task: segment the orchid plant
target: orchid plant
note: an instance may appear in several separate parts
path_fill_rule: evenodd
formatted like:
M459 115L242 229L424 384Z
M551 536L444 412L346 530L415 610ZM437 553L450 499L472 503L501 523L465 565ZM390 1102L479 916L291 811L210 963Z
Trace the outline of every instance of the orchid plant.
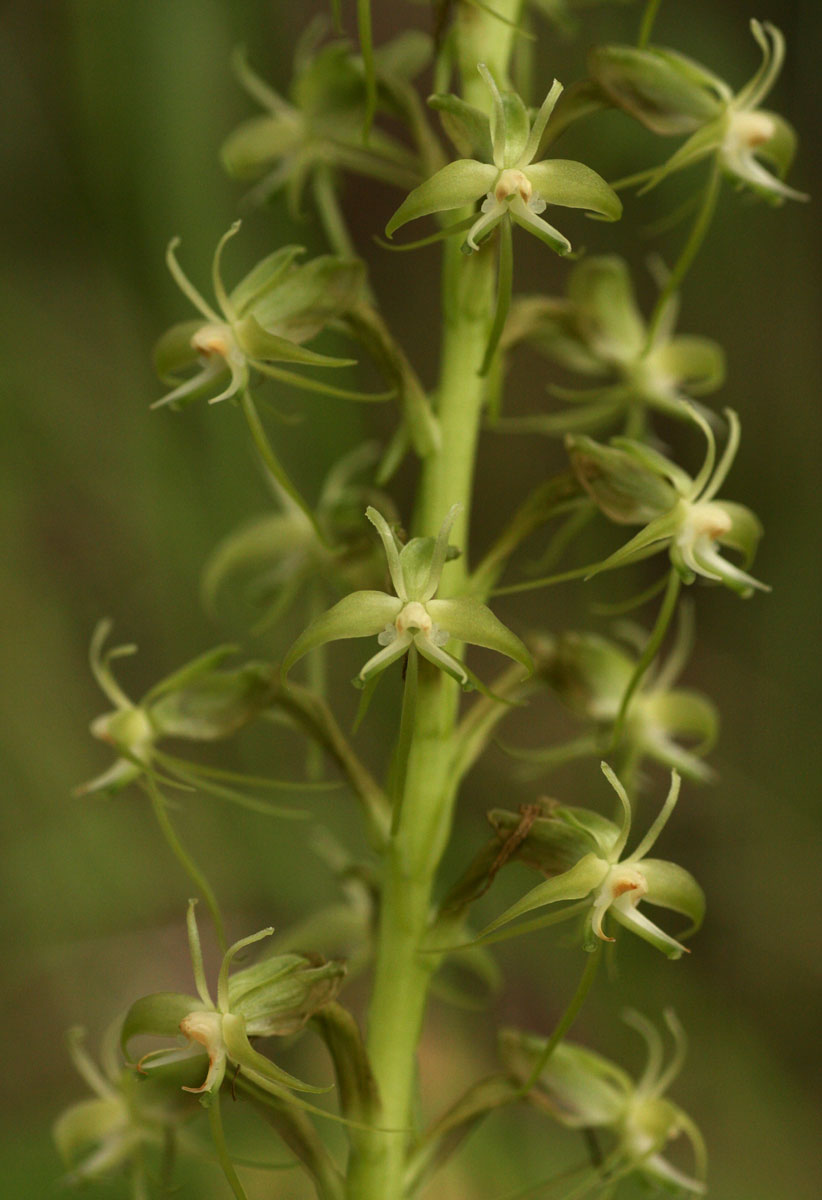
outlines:
M133 1200L170 1194L174 1147L217 1162L234 1200L250 1200L243 1159L220 1115L230 1093L237 1126L249 1111L262 1117L321 1200L411 1200L461 1148L475 1125L502 1107L529 1103L564 1130L585 1130L593 1158L572 1180L557 1172L534 1185L511 1163L525 1194L616 1197L634 1181L682 1198L706 1194L705 1150L696 1123L666 1095L684 1060L684 1033L669 1011L665 1018L676 1048L667 1067L655 1023L633 1013L627 1020L648 1042L648 1064L637 1083L618 1065L566 1038L593 986L604 948L621 955L626 931L676 961L704 919L705 895L690 870L651 854L687 784L715 779L707 758L719 726L710 697L677 682L689 659L693 609L679 603L682 584L718 583L744 599L768 589L748 571L763 529L748 506L719 498L740 445L740 418L728 406L723 419L700 401L725 383L724 352L713 338L675 333L678 299L718 203L723 176L774 202L801 195L784 181L796 140L788 123L761 106L783 65L784 38L771 24L751 23L764 63L741 91L675 51L649 45L659 0L647 3L636 44L595 47L586 80L540 82L541 106L529 106L530 9L570 27L585 5L559 0L434 3L431 36L414 29L376 45L368 0L358 2L357 44L315 22L296 50L291 88L282 94L235 55L238 79L259 107L222 146L229 173L258 181L246 204L287 196L292 217L311 203L327 253L277 244L229 290L221 258L239 223L220 238L212 262L212 302L186 276L170 243L167 267L197 316L178 322L158 341L155 363L167 390L153 407L175 411L198 399L242 410L273 508L225 536L206 565L201 593L217 620L224 600L252 601L266 644L239 666L226 665L235 648L222 644L170 674L133 702L111 666L134 647L106 648L111 622L96 627L90 666L111 707L91 725L115 756L78 796L113 796L134 785L149 795L162 834L209 913L223 958L211 990L192 899L186 923L196 994L160 990L135 1001L107 1039L101 1071L73 1040L73 1059L95 1096L68 1109L54 1129L71 1181L92 1184L125 1172ZM330 867L344 898L300 915L253 964L242 960L274 927L231 941L214 887L180 844L168 791L239 803L271 818L310 817L311 792L331 787L353 800L364 838L314 836L315 860ZM501 1034L501 1071L476 1078L436 1117L419 1098L419 1050L430 995L466 999L447 977L456 964L491 993L502 983L492 944L563 923L584 965L576 991L539 1029ZM654 267L660 291L648 313L640 306L617 233L597 225L553 295L513 296L513 226L568 258L573 241L553 224L555 207L617 223L628 184L653 184L701 159L713 162L707 194L674 265ZM443 256L441 359L437 382L427 386L407 331L393 331L358 244L368 212L352 227L342 183L353 175L398 190L379 253L438 244ZM396 415L335 463L318 464L316 501L295 484L256 406L262 387L274 401L310 390L336 402L382 400ZM498 489L500 536L475 568L470 523L484 425L564 435L569 461L522 496ZM605 606L612 616L643 606L665 589L655 624L622 621L606 633L584 626L582 602L567 630L547 603L528 621L496 597L634 569L664 553L665 573L631 600ZM594 166L551 155L560 133L611 107L657 134L689 138L668 161L609 184ZM451 845L456 799L480 789L475 767L505 721L531 721L515 766L509 788L526 794L488 813L494 832L455 881L448 876L466 848ZM249 775L197 758L253 725L309 742L304 779ZM600 561L541 578L524 574L515 551L561 520L540 560L554 563L596 515L640 531ZM535 380L571 406L562 412L498 419L512 351L523 342L542 352ZM357 364L307 344L324 336L354 339L386 380L385 392L366 392L315 376ZM332 680L345 640L372 639L353 681L363 692L354 731ZM315 1087L279 1065L280 1053L314 1037L326 1048L335 1083ZM385 679L381 731L397 726L383 776L356 738L379 680ZM487 912L476 909L505 867L518 862L542 877ZM665 442L667 417L705 437L705 459L694 473ZM618 801L617 820L576 802L597 760ZM577 759L580 772L560 800L531 794L533 774ZM644 836L630 846L639 802L664 769L668 796ZM568 741L556 712L532 722L527 707L542 689L582 726ZM417 243L393 244L395 232L427 216L440 227ZM303 810L268 804L259 793L282 786L306 796ZM693 1148L693 1170L669 1162L666 1145L682 1133ZM492 1200L486 1179L465 1175L450 1193ZM546 362L594 380L593 388L562 388ZM670 933L648 914L652 905L685 917L688 928ZM434 90L426 108L414 82L432 65ZM662 989L674 988L676 970L654 960ZM666 657L664 640L678 611L680 633ZM169 751L173 739L188 743L190 760ZM197 1135L206 1110L212 1150ZM329 1120L338 1124L336 1142L320 1136ZM606 445L588 433L619 431ZM326 453L308 436L305 455ZM283 1194L261 1183L253 1195Z

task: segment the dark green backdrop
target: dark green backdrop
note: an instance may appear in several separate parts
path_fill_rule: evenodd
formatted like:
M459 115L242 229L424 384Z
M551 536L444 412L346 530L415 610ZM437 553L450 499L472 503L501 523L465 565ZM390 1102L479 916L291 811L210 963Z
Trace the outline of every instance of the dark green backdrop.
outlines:
M25 1199L48 1195L59 1174L48 1126L61 1107L83 1091L64 1054L63 1030L80 1021L96 1036L115 1011L146 990L189 985L182 933L187 884L171 861L139 793L108 803L72 800L69 789L106 766L106 752L87 735L88 721L104 707L86 668L87 645L95 620L106 614L141 653L122 674L132 694L225 635L198 606L198 570L216 539L269 501L231 408L152 414L151 344L168 322L187 313L162 265L165 243L180 233L184 264L204 283L214 243L237 213L240 190L222 176L216 153L225 133L250 110L227 68L230 49L243 41L259 70L284 86L292 41L310 6L277 0L69 0L52 5L8 0L0 14L4 178L0 456L0 701L3 1031L0 1190ZM599 1050L637 1066L640 1051L615 1014L624 1001L652 1015L673 1001L693 1037L690 1061L674 1095L701 1123L712 1151L711 1194L721 1200L814 1200L818 1195L820 728L819 655L820 274L818 204L769 209L727 192L717 223L684 293L682 329L716 337L728 348L729 380L722 398L742 413L744 438L728 494L756 508L768 528L755 571L775 589L746 603L717 590L699 596L699 643L686 680L715 697L724 715L716 788L688 788L663 850L692 868L709 893L709 918L689 960L670 966L642 944L625 948L617 980L605 981L578 1029ZM795 185L822 195L818 134L822 9L810 0L775 0L753 14L742 0L664 0L657 35L741 83L758 57L746 26L750 14L778 23L788 38L789 62L772 100L801 130ZM332 888L312 865L304 827L275 825L186 799L175 817L186 840L208 866L236 937L271 921L281 928ZM395 201L383 188L352 183L346 194L360 246L374 259L373 280L428 379L432 378L436 296L435 253L394 258L369 248ZM547 1169L548 1143L535 1122L498 1120L476 1142L462 1169L431 1194L490 1200ZM508 948L509 986L497 1005L502 1019L548 1029L578 968L578 955L564 948L548 968L549 936ZM503 498L512 502L558 457L555 447L488 439L480 468L475 546L493 535ZM281 431L283 453L309 492L364 418L342 405L303 402L308 424ZM467 1082L472 1050L492 1061L488 1018L437 1007L423 1057L431 1094L447 1095L449 1058ZM470 781L461 809L461 858L484 836L481 813L492 804L527 799L529 789L506 782L506 761L496 751ZM590 33L576 43L547 39L541 69L567 82L579 74L586 39L631 36L638 8L619 6L593 15ZM248 215L243 244L230 252L238 270L283 240L319 247L318 233L275 209ZM610 116L612 136L603 150L594 127L573 136L607 178L655 144ZM505 608L524 624L569 625L587 599L579 589ZM565 799L604 798L593 766L551 781ZM567 268L535 251L518 283L559 289ZM333 795L316 802L318 817L344 835L353 821L345 801ZM630 230L578 225L592 248L621 248ZM385 0L379 34L407 16L422 24L426 7ZM272 1185L250 1176L250 1197L305 1195L294 1175ZM524 369L517 376L523 408L541 400L544 376ZM272 764L265 740L255 736L242 747L246 763ZM294 625L257 644L255 653L280 653ZM272 769L283 775L294 765L279 734ZM220 1179L212 1189L189 1183L185 1196L227 1196ZM412 477L398 481L406 503Z

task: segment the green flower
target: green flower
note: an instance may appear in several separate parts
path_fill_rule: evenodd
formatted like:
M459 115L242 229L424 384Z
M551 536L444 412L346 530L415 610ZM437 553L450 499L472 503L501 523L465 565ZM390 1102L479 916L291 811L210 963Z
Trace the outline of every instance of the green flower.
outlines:
M647 757L693 780L703 782L713 778L713 771L701 760L717 740L718 714L712 702L698 692L672 687L684 665L689 647L688 633L682 634L668 661L656 671L649 671L629 700L622 736L633 761L640 765ZM636 670L636 657L614 641L595 634L571 632L554 639L542 639L534 648L537 674L548 682L568 708L589 726L590 732L571 744L574 757L602 754L606 749L624 697ZM563 755L564 746L544 750L516 751L516 755L535 765L551 765ZM681 745L682 739L697 739L694 746Z
M692 409L692 417L705 433L707 448L704 464L695 478L649 446L626 438L613 438L608 448L584 436L568 436L566 443L576 475L606 516L621 524L646 524L644 529L590 572L594 574L632 563L666 549L673 565L685 583L691 583L699 576L723 584L744 597L756 590L769 588L723 557L717 547L727 545L741 554L746 567L753 559L762 531L758 518L747 508L739 504L714 499L731 467L739 445L740 429L737 415L731 410L724 410L730 426L728 442L717 466L714 434L702 415Z
M458 209L482 200L480 213L469 221L456 223L455 234L470 225L463 247L467 252L478 250L480 244L502 221L518 224L562 255L571 252L571 242L540 215L549 204L582 209L608 220L618 220L623 209L618 196L598 174L581 163L567 160L536 160L548 120L562 89L556 81L532 123L525 105L514 92L501 93L489 70L482 63L478 67L493 96L493 112L491 118L454 96L434 96L430 103L441 111L445 127L458 149L470 147L483 158L464 157L447 165L411 192L387 224L386 232L389 237L405 223L427 215Z
M235 595L247 605L262 615L256 628L273 624L300 596L312 591L312 582L337 594L379 582L383 574L382 557L362 529L362 505L378 497L383 504L387 498L368 483L355 480L364 468L374 463L377 447L369 442L342 457L329 472L321 488L314 512L316 526L284 489L274 485L281 508L244 524L218 544L204 569L202 589L206 605L211 610L221 598ZM320 539L317 525L326 538Z
M692 922L684 937L697 930L702 922L705 904L703 892L691 875L677 864L647 857L673 811L679 795L680 776L673 770L671 786L662 810L643 839L629 855L624 855L632 820L631 805L623 787L608 765L602 762L602 770L620 800L624 814L620 825L584 808L557 807L544 822L540 834L541 850L549 855L553 847L564 857L577 856L573 866L536 886L482 930L481 939L519 917L548 905L569 901L587 901L585 950L594 950L598 939L611 942L615 939L605 932L604 922L607 915L675 960L688 949L652 922L638 907L643 901L684 914Z
M253 371L287 383L342 396L355 395L274 366L274 362L326 367L350 366L354 360L328 357L303 346L331 320L350 309L360 297L363 281L363 263L325 256L299 267L294 260L304 251L298 246L286 246L265 258L228 294L222 280L220 266L223 249L241 226L237 221L219 241L213 260L212 277L217 309L212 308L184 275L175 257L177 238L168 246L167 263L176 283L200 313L200 319L174 325L159 341L155 350L155 365L160 378L174 386L153 406L174 405L207 398L211 404L246 392ZM197 367L194 374L180 382L180 373Z
M681 54L661 48L639 49L627 46L612 46L594 49L589 58L590 74L611 100L656 133L667 135L686 133L691 135L665 164L644 175L648 189L672 173L713 156L725 175L774 203L786 198L808 199L782 182L795 154L796 135L790 124L777 114L759 107L777 80L785 57L784 37L775 26L752 19L750 28L763 54L762 64L745 86L736 93L715 74ZM774 175L759 159L764 159L776 170Z
M174 993L156 993L135 1001L124 1020L121 1039L125 1053L132 1038L143 1035L173 1037L181 1033L198 1056L204 1050L208 1056L208 1070L200 1086L184 1086L183 1090L199 1095L205 1104L218 1093L230 1064L242 1070L245 1079L280 1099L291 1099L290 1090L318 1093L327 1090L303 1083L280 1068L253 1047L249 1038L289 1035L301 1030L312 1015L336 997L346 970L340 962L323 963L301 954L274 955L230 976L230 965L240 950L274 933L271 927L233 943L224 955L218 978L216 1004L212 998L205 977L195 913L195 901L188 902L187 928L197 996ZM143 1071L192 1056L189 1050L159 1051L144 1056L138 1065Z
M357 591L347 596L311 624L289 650L282 667L284 676L306 652L335 640L377 636L382 649L366 662L353 682L363 687L413 647L426 659L459 682L465 690L480 684L462 662L444 648L450 639L492 649L522 664L530 674L534 666L527 648L482 602L468 595L439 600L436 596L445 562L454 555L447 539L460 506L452 507L436 538L414 538L403 547L383 517L371 506L365 512L382 539L395 596L379 591Z
M664 1018L674 1040L674 1053L667 1067L664 1063L664 1045L657 1029L638 1012L626 1012L623 1019L645 1039L648 1055L645 1071L636 1082L622 1069L604 1057L570 1041L563 1041L552 1051L529 1094L529 1101L568 1128L606 1131L613 1142L596 1174L602 1187L635 1173L652 1187L693 1196L705 1195L706 1156L703 1138L691 1118L664 1095L683 1068L686 1049L684 1031L672 1011L667 1010ZM546 1040L513 1030L503 1030L500 1039L500 1052L511 1075L522 1084L529 1080L546 1050ZM683 1134L691 1144L695 1161L694 1176L687 1175L664 1157L665 1146Z
M235 57L235 69L242 86L265 112L244 122L227 138L222 150L222 161L230 174L241 179L265 176L256 191L262 199L285 187L291 212L298 212L304 186L309 178L330 168L353 172L401 187L414 186L420 175L418 155L382 129L371 128L367 143L362 139L372 102L362 60L352 54L349 42L336 40L318 49L324 27L315 21L298 47L289 99L285 99L251 70L242 54ZM421 128L415 109L419 102L410 81L424 69L431 54L431 40L416 31L397 38L373 53L378 107L392 115L410 117L415 132Z
M59 1153L69 1172L67 1182L79 1184L103 1179L124 1170L130 1175L134 1197L145 1196L146 1152L161 1153L171 1137L177 1143L179 1127L189 1114L178 1091L170 1093L167 1078L153 1080L143 1087L133 1072L121 1066L116 1049L121 1025L118 1021L108 1032L103 1041L100 1067L93 1061L83 1045L84 1032L74 1028L69 1035L69 1050L75 1067L94 1095L72 1105L62 1113L54 1124L53 1137Z
M551 389L559 399L573 401L573 407L551 415L508 420L506 428L555 434L599 429L621 419L642 426L648 409L681 419L690 419L694 406L709 415L694 399L718 389L726 372L722 347L707 337L673 335L678 306L675 296L668 303L650 344L646 323L638 307L626 262L615 256L589 257L575 266L569 278L567 301L553 301L535 297L516 301L503 342L506 347L516 341L526 341L568 370L607 381L586 391L559 387Z
M224 799L241 797L197 774L198 767L181 763L158 751L155 744L163 738L180 738L193 741L212 741L231 736L271 704L272 686L269 668L251 663L234 670L217 670L221 662L236 650L231 646L221 646L191 661L152 687L139 703L132 702L117 682L111 667L112 660L133 654L137 648L131 644L103 651L112 623L104 619L95 629L90 649L90 663L95 679L115 709L96 718L91 725L93 735L116 749L119 757L107 771L76 790L79 795L112 795L153 770L155 762L190 786L196 776L196 787L219 793Z

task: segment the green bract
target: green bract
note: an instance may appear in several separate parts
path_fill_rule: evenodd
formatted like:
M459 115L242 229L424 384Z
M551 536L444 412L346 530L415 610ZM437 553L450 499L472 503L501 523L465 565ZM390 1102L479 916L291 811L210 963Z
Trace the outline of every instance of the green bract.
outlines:
M639 765L647 757L696 781L709 781L714 773L701 759L715 743L718 730L718 713L712 702L698 692L672 687L684 664L687 651L682 638L667 663L647 673L629 701L622 733L632 761ZM590 735L573 744L576 756L601 754L607 746L625 695L637 668L636 658L616 642L592 633L566 633L556 640L544 639L534 648L538 674L548 682L567 706L592 728ZM530 763L551 765L561 752L563 748L516 752ZM681 740L697 739L695 746L682 746Z
M796 134L784 118L759 106L776 83L786 52L783 34L771 24L751 20L751 30L762 51L763 63L745 86L736 93L712 72L677 52L660 48L640 49L622 45L596 48L588 58L591 75L612 101L655 132L666 135L687 133L691 135L666 163L650 173L646 187L651 187L672 173L713 156L727 176L775 203L784 198L807 199L782 181L795 154ZM773 174L758 160L765 159L777 172Z
M625 790L605 762L601 768L622 804L623 818L620 826L587 809L557 807L542 825L541 841L549 850L552 839L549 823L554 823L558 848L563 855L579 855L573 866L531 889L526 895L487 926L480 935L481 939L517 918L549 904L588 899L591 905L586 919L585 949L594 950L597 940L614 941L603 929L604 918L609 912L615 920L675 960L687 949L637 909L642 900L686 915L692 924L682 937L695 931L701 923L705 905L703 892L691 875L677 864L647 857L673 810L679 795L680 776L673 770L671 786L663 808L638 846L623 858L631 827L631 806Z
M465 157L449 164L412 191L388 223L386 232L389 237L406 223L427 215L463 208L484 197L480 214L470 224L463 248L473 252L502 220L511 221L535 235L559 254L570 253L570 241L539 215L550 205L584 209L607 220L619 219L623 207L617 195L595 171L580 163L567 160L535 160L550 115L563 88L556 81L532 123L525 105L514 92L501 93L488 69L480 63L479 68L493 96L493 112L491 118L454 96L434 96L430 103L441 112L446 130L460 151L470 149L483 158ZM465 223L458 223L453 232L464 231Z
M333 393L334 389L270 364L284 363L326 367L350 366L354 360L329 357L304 347L332 318L340 316L356 303L362 291L364 272L363 263L325 255L299 267L294 260L304 251L298 246L286 246L265 258L228 294L221 279L220 262L224 246L237 232L241 224L237 221L219 241L213 260L212 277L217 309L212 308L184 275L175 257L177 238L168 247L167 264L177 284L199 312L202 319L174 325L159 341L155 350L155 365L160 378L174 385L153 407L206 399L213 404L246 391L253 371L299 386ZM180 383L179 374L197 366L195 373Z
M446 518L436 538L414 538L403 547L381 514L370 506L365 513L382 539L395 596L379 591L355 591L316 619L294 643L283 662L283 675L308 651L335 640L376 636L383 647L361 669L354 682L363 686L414 646L423 657L458 681L467 690L478 683L461 661L444 648L450 639L492 649L522 664L529 673L534 669L530 654L519 638L497 619L486 605L471 596L436 599L443 569L452 552L447 539L459 509L455 505Z
M686 1048L684 1031L670 1009L664 1017L674 1040L674 1053L668 1065L664 1066L664 1047L657 1029L638 1012L626 1012L624 1020L641 1034L647 1044L648 1056L646 1068L637 1083L617 1065L580 1045L566 1041L555 1047L539 1074L528 1099L568 1128L608 1131L614 1142L601 1168L591 1173L599 1177L601 1186L635 1173L654 1187L694 1196L705 1194L706 1155L702 1136L691 1118L664 1095L682 1069ZM500 1052L508 1070L520 1083L529 1080L545 1052L547 1041L515 1030L504 1030L500 1037ZM693 1177L687 1175L662 1156L666 1145L684 1133L694 1152L695 1168Z
M569 436L565 441L578 479L606 515L617 523L646 525L642 531L591 571L591 575L631 563L663 550L669 551L671 562L685 583L692 583L698 575L723 584L744 597L751 595L754 589L768 590L766 586L724 558L716 547L726 545L741 553L745 567L752 561L763 530L756 516L746 507L714 498L725 480L739 447L740 429L737 415L731 410L724 410L730 426L728 441L715 470L716 448L712 429L695 409L690 415L701 426L708 444L704 463L695 479L650 446L625 438L614 438L607 448L585 436Z
M378 128L371 129L366 145L362 133L371 102L362 60L352 54L349 42L336 41L317 48L323 31L319 22L310 27L297 51L289 100L285 99L253 72L241 54L234 59L239 82L266 113L243 122L225 142L221 159L230 174L244 179L265 175L257 191L265 197L285 186L291 211L298 211L304 183L317 172L333 168L351 171L403 187L414 186L420 175L418 156L396 139ZM421 33L409 32L375 51L376 99L380 107L393 115L415 116L418 99L409 82L424 68L430 56L431 41Z
M342 962L323 963L300 954L275 955L230 976L230 964L240 950L274 933L271 927L233 943L224 955L218 978L216 1004L212 999L205 977L193 901L189 902L187 921L190 952L198 997L176 993L155 993L134 1002L124 1020L121 1040L125 1052L132 1038L143 1035L172 1037L182 1033L192 1047L205 1049L209 1062L205 1080L197 1087L185 1086L183 1090L198 1094L206 1102L220 1090L229 1062L242 1070L245 1079L280 1099L289 1099L289 1090L317 1093L327 1090L303 1083L280 1068L251 1045L250 1038L288 1035L301 1029L312 1015L335 998L346 972ZM139 1065L141 1070L190 1057L190 1050L160 1051L144 1056Z
M96 626L90 649L90 663L95 679L106 696L115 706L114 710L95 718L91 726L93 735L113 746L120 756L105 773L78 788L78 794L111 794L119 791L149 770L155 757L155 745L162 738L180 738L196 741L212 741L230 736L253 719L270 704L272 689L270 671L262 665L251 664L229 671L217 669L224 659L236 651L233 646L221 646L197 658L159 682L135 705L117 683L111 668L112 660L133 654L137 648L131 644L103 651L112 624L105 619ZM207 780L198 781L198 785L208 790ZM172 769L163 758L164 769Z
M511 428L555 434L599 429L621 419L642 428L647 410L652 409L674 417L691 419L694 398L715 391L723 381L725 365L723 349L711 339L695 336L673 335L678 306L675 297L668 302L649 345L647 326L637 304L627 264L616 256L589 257L575 266L569 278L566 302L531 297L515 302L509 323L510 336L527 342L569 370L607 381L587 390L552 388L558 399L573 401L573 407L552 415L509 421ZM507 330L502 344L513 344Z

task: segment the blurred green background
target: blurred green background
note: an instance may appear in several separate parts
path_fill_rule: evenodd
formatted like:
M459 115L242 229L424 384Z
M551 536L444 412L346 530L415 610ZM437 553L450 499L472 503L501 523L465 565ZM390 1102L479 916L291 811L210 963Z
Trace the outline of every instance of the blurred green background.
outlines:
M162 263L167 239L179 233L185 267L204 285L215 241L237 214L242 190L223 177L216 154L223 138L251 108L230 75L229 52L243 42L259 72L285 88L293 39L317 5L272 0L64 0L53 5L7 0L0 11L4 174L0 460L0 712L4 1078L0 1127L0 1188L9 1198L49 1196L61 1174L48 1131L61 1107L84 1093L64 1051L63 1030L79 1021L96 1037L116 1012L143 992L189 985L182 916L190 887L172 862L139 792L106 803L71 799L70 788L107 766L106 751L87 736L88 721L105 707L87 669L87 645L97 618L110 614L121 637L140 646L120 675L133 696L204 648L236 635L205 616L198 601L198 573L212 545L244 517L266 511L271 503L231 406L152 414L151 344L169 322L189 315ZM641 1051L616 1014L624 1003L654 1015L673 1002L690 1032L692 1055L673 1095L704 1129L711 1152L711 1195L724 1200L814 1200L819 1196L820 904L819 475L822 459L819 219L817 204L771 209L725 191L719 217L686 288L680 328L720 339L728 351L729 378L721 400L741 411L745 437L727 494L756 508L767 528L755 572L775 589L746 603L719 589L698 596L698 645L685 681L715 697L724 717L715 788L689 787L660 851L689 865L709 893L709 918L690 959L671 966L642 944L624 946L615 979L604 980L575 1032L597 1049L637 1069ZM185 799L174 817L222 898L234 937L271 922L282 928L334 892L308 847L309 831ZM735 85L748 78L759 59L746 22L751 14L777 23L788 37L789 60L770 104L796 122L801 140L793 184L822 195L818 134L822 9L810 0L777 0L753 14L741 0L665 0L656 37L713 66ZM372 261L373 283L428 382L434 371L436 251L396 259L370 243L397 201L390 190L352 180L344 193L359 245ZM550 1171L553 1146L539 1121L520 1115L494 1119L431 1196L491 1200ZM579 969L579 955L544 935L505 948L507 984L494 1010L497 1019L548 1031ZM490 1017L435 1006L421 1061L433 1108L494 1055ZM487 437L479 469L475 549L493 537L501 512L562 457L555 445ZM342 404L298 400L306 421L279 433L284 458L310 493L341 449L387 422ZM610 115L569 137L561 153L583 157L611 179L667 148ZM534 788L509 781L505 757L494 750L464 791L454 866L463 863L485 836L484 809L527 800ZM589 42L633 37L638 6L594 10L577 41L545 33L539 78L578 78ZM284 240L322 249L319 231L275 206L247 216L243 237L230 249L229 277ZM570 223L590 249L628 252L639 268L652 247L673 254L677 240L637 241L646 224L675 204L676 184L614 228ZM520 627L571 628L589 599L580 586L500 607ZM298 765L283 734L244 740L240 761L285 776ZM560 291L568 266L529 247L517 286ZM606 800L593 764L551 779L551 792L578 803ZM358 849L353 808L338 793L314 801L319 820ZM545 371L534 359L515 375L517 409L543 403ZM377 5L380 38L408 19L424 27L427 7L394 0ZM249 1196L306 1196L294 1175L272 1182L252 1173ZM363 753L378 759L392 719L389 704L361 738ZM251 654L278 656L296 629L300 616L250 646ZM512 739L537 744L544 707L518 719ZM345 716L355 703L344 687L357 654L333 660ZM181 1195L223 1197L226 1185L188 1179ZM406 515L414 476L405 469L395 491ZM699 445L667 430L692 463Z

